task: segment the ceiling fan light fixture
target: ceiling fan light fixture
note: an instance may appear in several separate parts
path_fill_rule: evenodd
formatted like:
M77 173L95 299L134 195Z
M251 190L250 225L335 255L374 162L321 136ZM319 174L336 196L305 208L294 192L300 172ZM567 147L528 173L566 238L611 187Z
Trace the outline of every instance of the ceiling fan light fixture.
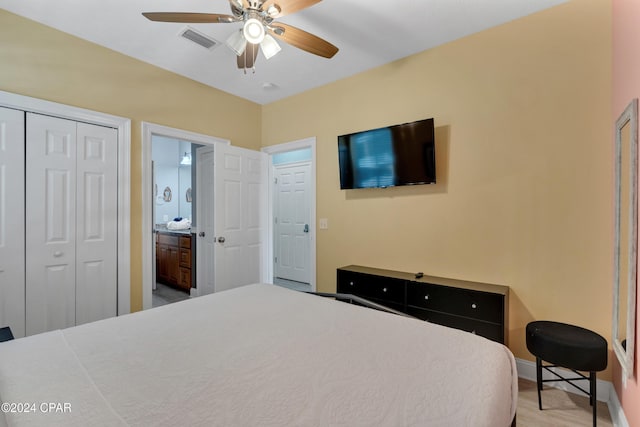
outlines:
M282 50L280 46L273 37L267 34L264 38L264 40L260 43L260 47L262 52L266 59L269 59Z
M271 17L274 17L280 14L281 12L281 8L280 6L276 4L273 4L269 6L266 11L266 14Z
M226 41L226 45L238 56L244 53L247 45L247 41L243 33L243 30L238 30L231 34L231 35Z
M263 24L258 19L254 18L248 18L245 23L242 30L245 38L247 42L254 44L260 44L264 40L265 36L265 29Z

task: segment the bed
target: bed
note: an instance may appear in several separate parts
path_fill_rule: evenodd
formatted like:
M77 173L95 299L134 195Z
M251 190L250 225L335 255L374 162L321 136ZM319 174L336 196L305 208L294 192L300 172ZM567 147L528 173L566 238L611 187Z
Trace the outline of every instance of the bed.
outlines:
M509 426L514 419L517 397L517 376L513 354L504 346L475 335L413 319L265 284L254 284L120 317L0 343L0 399L3 403L0 424L11 426L178 426Z

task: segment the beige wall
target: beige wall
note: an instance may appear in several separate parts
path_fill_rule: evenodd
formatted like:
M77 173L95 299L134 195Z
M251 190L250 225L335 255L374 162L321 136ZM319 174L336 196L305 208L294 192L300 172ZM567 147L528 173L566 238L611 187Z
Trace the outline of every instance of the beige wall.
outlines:
M510 345L517 357L531 358L524 346L523 328L529 320L546 318L579 324L610 337L612 224L611 75L610 1L582 0L569 3L457 41L344 80L263 107L210 88L0 10L0 90L6 91L132 118L132 309L141 308L141 279L140 122L146 121L231 139L235 145L253 148L315 136L318 143L317 218L329 218L329 230L318 230L318 289L335 290L335 268L351 263L501 284L511 286ZM436 119L438 185L378 190L339 191L336 136L344 133L425 118Z
M613 105L611 123L614 130L616 120L633 98L640 97L640 58L637 54L640 44L640 29L638 25L640 18L640 2L631 0L614 0L612 5L613 39ZM640 333L640 315L636 314L635 335L635 352L634 375L624 383L622 369L617 359L612 358L613 372L613 382L629 426L640 426L640 383L639 379L640 371L640 363L638 337ZM636 313L640 299L640 292L636 292Z
M142 217L141 208L141 122L145 121L228 139L235 145L256 149L260 148L261 106L255 104L139 61L9 13L0 9L0 90L125 117L132 119L131 176L131 307L133 311L142 309L141 232Z
M582 325L610 338L612 262L612 203L611 94L611 7L608 1L584 0L572 2L480 33L370 71L263 107L262 142L266 146L316 135L317 139L318 173L317 217L329 219L329 230L318 230L318 287L322 292L335 290L335 268L345 265L358 264L511 286L510 346L517 357L531 359L524 342L524 326L533 319L549 319ZM373 190L340 191L336 135L419 119L435 117L438 181L437 185Z

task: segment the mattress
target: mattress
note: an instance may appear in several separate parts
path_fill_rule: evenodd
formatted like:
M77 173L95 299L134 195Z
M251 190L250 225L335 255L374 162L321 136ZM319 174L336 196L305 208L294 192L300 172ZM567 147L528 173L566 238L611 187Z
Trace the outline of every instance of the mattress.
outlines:
M514 357L505 346L475 335L413 319L264 284L255 284L119 317L15 340L0 344L0 394L4 418L0 422L10 426L85 426L89 425L126 426L510 426L516 410L517 380Z

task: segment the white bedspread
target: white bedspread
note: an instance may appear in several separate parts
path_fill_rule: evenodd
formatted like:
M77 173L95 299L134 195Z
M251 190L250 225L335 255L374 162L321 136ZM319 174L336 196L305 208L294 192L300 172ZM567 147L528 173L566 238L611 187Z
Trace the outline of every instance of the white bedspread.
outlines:
M420 321L267 285L256 284L124 316L0 344L0 398L2 402L36 404L36 412L4 413L8 426L123 426L479 426L509 426L516 409L517 377L513 356L506 347L478 336ZM58 413L40 410L41 403L69 403L70 411Z

